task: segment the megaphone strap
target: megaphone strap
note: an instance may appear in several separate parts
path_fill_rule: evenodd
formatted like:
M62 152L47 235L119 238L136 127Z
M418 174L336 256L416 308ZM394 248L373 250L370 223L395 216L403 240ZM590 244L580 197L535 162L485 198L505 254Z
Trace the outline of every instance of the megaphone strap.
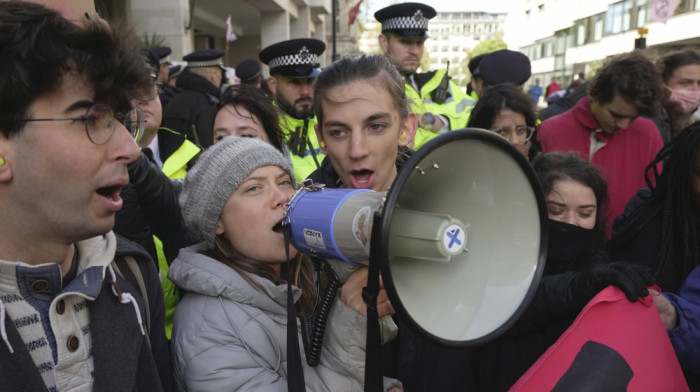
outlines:
M383 390L383 381L381 351L381 334L378 314L376 305L379 292L379 279L380 251L379 246L371 246L370 251L368 270L367 286L363 288L362 295L363 299L367 306L367 324L366 347L365 376L365 392L376 391L378 392ZM372 243L379 243L380 224L377 213L374 217L375 221L372 230Z
M288 314L287 333L288 376L288 392L305 392L306 390L303 369L297 332L296 314L291 280L288 280L287 297L287 310ZM285 243L285 250L288 266L290 261L289 250L290 226L283 227L283 232Z

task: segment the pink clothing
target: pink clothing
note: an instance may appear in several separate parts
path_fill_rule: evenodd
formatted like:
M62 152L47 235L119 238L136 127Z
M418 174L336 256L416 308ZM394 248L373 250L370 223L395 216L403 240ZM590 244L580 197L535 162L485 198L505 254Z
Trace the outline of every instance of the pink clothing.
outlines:
M577 151L581 157L591 162L601 170L608 184L610 202L608 210L608 223L612 224L615 217L623 212L626 204L640 188L647 187L644 177L644 170L663 146L659 131L651 120L644 118L637 118L625 129L614 134L594 133L599 128L590 108L589 97L583 97L575 107L564 113L546 120L541 125L538 131L538 138L542 145L542 152L563 151ZM591 148L592 136L601 147L596 150Z

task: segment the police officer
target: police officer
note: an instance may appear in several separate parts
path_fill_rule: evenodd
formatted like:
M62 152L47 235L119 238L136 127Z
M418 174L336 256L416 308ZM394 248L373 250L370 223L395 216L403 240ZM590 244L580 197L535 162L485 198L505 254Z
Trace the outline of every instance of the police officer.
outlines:
M220 95L220 86L225 79L222 58L226 51L215 49L202 49L184 56L183 60L187 61L187 65L177 80L177 87L181 89L180 93L172 99L164 110L162 126L179 133L187 135L188 139L205 148L213 144L213 124L216 113Z
M158 66L156 70L157 76L156 82L158 87L158 93L163 110L171 99L179 92L174 86L170 86L168 82L170 69L169 68L171 63L170 60L171 48L163 46L156 47L149 49L158 57Z
M260 89L262 84L261 67L258 61L251 59L247 59L238 64L235 68L235 73L237 77L241 80L241 84L253 86L254 87Z
M521 52L513 51L507 49L503 49L489 53L477 56L471 59L468 65L472 74L471 85L478 96L482 96L486 88L493 85L507 83L513 84L521 88L531 75L531 64L529 58Z
M276 104L283 112L280 125L285 135L285 139L289 149L295 175L298 180L304 179L320 166L324 156L321 151L314 127L317 121L313 111L313 83L320 72L318 56L322 54L325 49L325 45L322 41L314 39L295 39L277 43L267 47L260 52L259 57L261 61L269 66L270 76L266 82Z
M447 69L418 74L417 72L424 49L424 43L427 37L428 20L436 16L436 10L427 5L418 3L404 3L389 6L377 11L374 16L382 25L382 32L379 37L379 43L385 55L389 57L397 68L406 77L406 94L412 102L412 109L419 117L419 127L415 137L414 149L417 149L440 132L463 128L467 124L469 113L474 103L457 85L449 80Z

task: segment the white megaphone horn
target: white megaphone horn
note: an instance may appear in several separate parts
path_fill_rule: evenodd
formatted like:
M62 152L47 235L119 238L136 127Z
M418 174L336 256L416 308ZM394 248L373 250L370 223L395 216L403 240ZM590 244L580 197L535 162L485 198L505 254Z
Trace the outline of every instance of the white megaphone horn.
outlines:
M367 263L378 264L387 293L397 314L413 329L430 340L444 345L461 347L478 344L498 335L515 321L533 296L543 270L546 253L546 210L540 186L527 160L509 142L492 132L472 129L448 132L433 139L413 154L400 170L390 190L386 193L357 189L326 189L322 186L305 184L288 203L286 224L290 225L290 243L300 251L357 264Z

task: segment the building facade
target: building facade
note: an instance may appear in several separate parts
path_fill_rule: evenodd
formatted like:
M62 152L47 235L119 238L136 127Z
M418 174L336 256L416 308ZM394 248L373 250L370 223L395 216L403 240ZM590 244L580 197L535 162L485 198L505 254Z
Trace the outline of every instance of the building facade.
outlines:
M326 24L330 22L331 0L191 0L95 0L95 6L98 12L108 19L124 21L125 27L134 29L135 34L148 36L155 35L164 39L163 44L173 49L172 60L180 60L182 56L195 50L208 48L227 49L225 65L234 66L241 61L250 58L256 59L261 49L274 43L293 38L314 38L326 41ZM232 42L226 43L227 20L230 15L231 31L238 37ZM330 57L325 54L321 59L322 65L327 64Z
M449 75L463 87L470 76L461 65L467 58L467 51L472 49L481 42L503 32L504 24L506 17L506 13L493 13L478 11L439 11L429 24L429 38L425 44L425 49L429 56L430 62L430 69L443 69L449 66Z
M528 86L538 77L543 85L547 85L553 76L558 77L562 85L568 85L576 74L582 73L589 79L608 57L635 49L635 40L640 37L638 28L646 28L645 45L658 55L687 46L700 46L700 0L682 0L672 16L664 23L650 21L653 0L525 0L508 15L505 36L505 40L509 47L521 51L531 59L533 76Z

